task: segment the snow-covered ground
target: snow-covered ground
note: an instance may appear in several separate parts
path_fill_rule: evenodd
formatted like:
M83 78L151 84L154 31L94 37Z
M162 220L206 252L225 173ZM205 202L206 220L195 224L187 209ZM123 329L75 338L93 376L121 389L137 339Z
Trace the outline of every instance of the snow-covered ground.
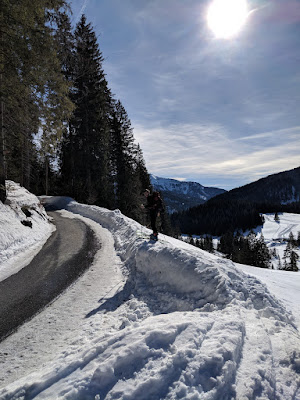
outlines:
M253 230L258 239L263 234L265 242L270 251L275 250L277 254L276 258L272 256L271 262L274 269L278 269L278 255L283 265L283 261L284 251L286 248L290 233L293 233L294 238L297 239L300 228L300 214L284 213L279 213L279 221L275 221L273 212L269 214L263 214L265 222L264 222L263 226L260 226ZM221 237L213 237L213 245L216 250ZM189 235L186 234L181 236L185 242L189 243L190 239ZM299 249L293 249L299 254L298 267L300 270L300 253ZM198 239L202 236L196 235L192 235L194 240ZM251 231L247 231L243 233L246 237Z
M287 243L286 241L289 237L290 233L293 233L294 238L297 239L297 236L300 231L300 214L284 213L280 213L278 223L274 219L274 214L264 214L265 222L262 229L263 234L267 245L270 250L276 249L277 254L280 256L281 262L283 262L284 251L286 248ZM272 260L275 269L278 267L278 260ZM298 266L300 269L300 259L298 262ZM300 252L298 251L299 256L300 256Z
M33 257L42 247L54 229L54 225L50 224L48 217L38 198L19 185L11 181L6 181L6 185L8 192L8 197L4 205L0 200L0 281L4 280L13 273L15 273L21 268L29 263ZM21 221L32 222L32 227L23 225ZM29 218L25 213L31 214Z
M258 399L300 400L300 359L299 310L296 306L299 302L299 273L266 270L272 278L272 285L267 275L261 278L270 286L270 293L264 284L253 275L258 268L250 267L246 274L241 271L243 267L172 238L161 235L162 242L152 243L138 237L141 230L148 231L118 211L111 211L98 207L79 204L69 199L60 199L67 209L60 212L66 217L82 219L93 228L102 244L90 269L48 307L0 344L0 399L130 399L140 400L161 399L244 400ZM285 304L289 294L293 306ZM286 284L278 289L283 276ZM11 258L18 252L13 250Z

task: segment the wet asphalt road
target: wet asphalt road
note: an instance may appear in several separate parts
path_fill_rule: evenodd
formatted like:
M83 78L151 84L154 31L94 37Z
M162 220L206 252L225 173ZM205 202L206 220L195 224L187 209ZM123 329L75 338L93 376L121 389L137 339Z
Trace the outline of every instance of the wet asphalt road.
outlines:
M56 230L51 236L41 250L35 257L28 266L0 283L0 341L6 337L43 308L65 289L89 267L99 246L91 229L81 221L77 219L62 218L57 212L48 212L53 218L56 226Z

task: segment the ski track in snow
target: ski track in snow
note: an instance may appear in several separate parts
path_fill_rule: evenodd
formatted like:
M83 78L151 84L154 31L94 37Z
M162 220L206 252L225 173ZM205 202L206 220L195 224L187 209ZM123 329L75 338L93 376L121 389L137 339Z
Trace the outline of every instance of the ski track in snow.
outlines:
M91 268L49 307L0 345L1 368L11 366L12 372L3 378L4 387L0 391L0 400L17 399L152 400L158 399L229 400L300 400L300 336L292 316L257 278L243 273L232 263L172 238L164 237L164 242L150 243L135 236L142 226L122 215L118 210L110 211L99 207L82 205L68 200L66 208L77 215L62 211L64 216L83 218L98 233L103 246ZM39 335L52 324L52 333L43 340ZM15 364L3 357L5 353L15 357ZM39 354L34 362L33 353ZM25 358L23 365L18 357Z
M268 240L272 240L281 239L285 238L286 240L289 236L290 232L294 232L293 233L296 239L297 235L298 230L299 232L300 226L299 228L299 223L295 223L295 219L299 216L294 214L289 214L283 213L285 214L279 214L280 222L281 223L276 225L278 225L278 229L276 229L274 234L274 224L277 224L274 220L274 214L268 215L269 214L264 214L265 220L266 221L268 226L264 226L264 230L266 231L266 235L269 236L268 231L269 227L271 227L270 232L271 230L273 238L269 237L268 238Z

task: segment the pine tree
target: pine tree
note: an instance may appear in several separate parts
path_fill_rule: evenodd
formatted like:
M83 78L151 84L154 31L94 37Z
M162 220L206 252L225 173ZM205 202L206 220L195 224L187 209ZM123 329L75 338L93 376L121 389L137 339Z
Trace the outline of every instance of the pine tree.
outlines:
M204 239L204 249L209 252L213 252L213 241L211 236L206 235Z
M70 166L73 182L72 188L74 197L80 201L99 205L110 208L113 203L113 197L110 166L110 139L112 104L111 95L102 66L103 57L99 49L95 33L83 14L75 30L75 50L74 93L72 97L75 107L74 115L71 121L71 127L69 131L70 139L64 150L62 164L66 163L66 156L74 160L74 172ZM63 179L69 179L68 175L62 169Z
M135 144L130 120L125 109L120 101L114 102L114 108L112 120L111 143L111 161L115 194L115 206L119 208L124 214L138 221L143 222L142 211L140 205L140 194L144 189L149 187L150 182L149 175L146 169L142 153L140 147ZM158 220L158 224L165 228L164 223L163 216Z
M288 242L284 251L283 259L284 261L283 268L284 270L288 270L288 263L287 259L290 258L291 253L291 249L290 242Z
M294 251L291 251L290 260L290 270L293 271L297 272L298 270L297 262L299 258L298 254Z
M297 242L294 237L293 232L290 232L288 241L289 241L291 248L293 248L297 247Z
M72 102L74 101L74 97L75 89L74 85L75 75L75 69L76 65L75 60L75 40L69 16L66 12L60 12L57 19L57 28L55 37L58 47L58 53L61 64L62 73L69 85L69 97ZM72 117L67 123L63 135L59 152L61 180L61 188L63 194L67 194L73 197L76 195L74 186L75 184L75 157L76 157L74 145L74 139L75 131L72 122Z
M136 150L136 164L137 166L136 171L142 190L147 189L145 188L150 188L150 177L145 164L144 156L139 144L138 143Z
M277 211L274 216L274 221L279 222L280 220L278 213Z
M70 113L70 103L67 96L67 87L61 74L53 32L52 22L54 21L59 9L65 5L64 0L53 0L49 2L34 0L30 2L23 0L12 2L8 0L2 0L1 4L0 23L1 28L0 41L0 80L1 84L0 97L1 128L0 139L0 197L3 201L5 197L4 181L6 177L14 178L29 188L30 181L32 174L31 164L35 157L35 148L33 144L33 134L37 133L42 124L46 134L51 133L59 134L62 127L62 116Z
M265 242L263 234L261 234L260 238L257 240L253 249L255 257L254 265L258 267L265 268L269 268L270 264L270 259L271 259L269 251Z
M126 111L120 101L116 102L112 120L112 135L111 150L112 168L115 179L115 186L116 206L126 215L137 219L137 211L140 210L139 203L139 199L141 188L136 172L137 167L135 158L136 148L134 141L131 124Z
M220 237L220 241L218 245L218 251L219 251L227 255L227 257L230 257L232 255L233 251L233 246L234 236L232 232L227 232L227 233L223 235Z

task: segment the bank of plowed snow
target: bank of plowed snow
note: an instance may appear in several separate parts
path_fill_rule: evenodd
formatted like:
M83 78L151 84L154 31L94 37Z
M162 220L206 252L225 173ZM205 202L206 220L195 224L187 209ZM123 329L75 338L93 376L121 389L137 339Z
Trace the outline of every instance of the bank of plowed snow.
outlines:
M81 215L100 224L113 237L115 250L121 261L121 269L125 278L119 290L100 298L97 309L91 302L90 311L84 318L94 322L94 333L87 338L84 331L77 330L78 338L51 362L40 366L39 370L0 389L0 399L121 399L126 400L183 399L222 400L262 399L300 400L300 337L292 316L256 277L243 274L232 262L222 259L182 242L164 236L162 242L152 243L138 237L142 228L139 224L122 215L119 211L110 211L99 207L82 205L67 199L60 199L61 204L70 212ZM71 290L76 294L76 283ZM111 320L110 329L105 329Z
M12 181L6 181L6 185L8 196L4 205L0 200L0 281L5 279L13 273L16 273L22 266L26 265L23 260L26 259L28 263L41 248L50 235L54 228L50 222L46 213L38 198L34 195L18 184ZM31 226L25 225L23 223L31 224Z

